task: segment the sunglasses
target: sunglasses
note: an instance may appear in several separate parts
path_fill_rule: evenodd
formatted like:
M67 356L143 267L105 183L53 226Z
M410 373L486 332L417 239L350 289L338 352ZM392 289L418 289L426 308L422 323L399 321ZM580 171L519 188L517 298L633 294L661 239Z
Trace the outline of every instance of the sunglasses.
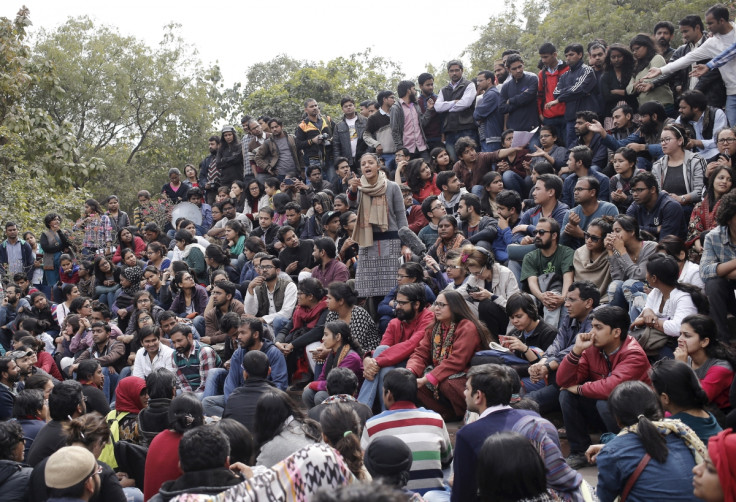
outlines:
M594 243L595 243L599 242L602 238L591 234L586 232L584 232L584 236L585 240L591 239L590 240Z
M535 230L531 233L535 236L540 235L538 236L543 236L547 234L552 232L545 230Z

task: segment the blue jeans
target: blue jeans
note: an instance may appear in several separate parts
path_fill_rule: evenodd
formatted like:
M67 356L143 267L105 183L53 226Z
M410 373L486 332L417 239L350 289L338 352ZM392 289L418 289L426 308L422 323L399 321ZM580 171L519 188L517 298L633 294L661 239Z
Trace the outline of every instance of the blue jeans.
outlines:
M484 142L481 143L481 151L484 152L491 152L498 151L501 147L501 143L499 142L492 142L488 143L484 141Z
M394 366L382 367L372 381L365 379L361 387L357 400L372 408L377 395L381 405L382 411L387 411L382 397L383 383L383 379L388 372L396 368L406 368L406 360ZM375 358L390 346L382 345L375 349L373 356Z
M112 314L112 307L114 303L115 299L115 294L121 285L117 284L113 286L101 286L99 285L95 287L95 292L98 296L98 300L102 303L104 303L108 306ZM114 312L112 316L115 316Z
M591 444L589 433L591 429L587 426L592 425L605 432L618 432L619 428L614 418L610 412L606 400L597 400L573 394L566 390L561 390L559 397L559 402L561 407L571 453L584 453Z
M330 396L326 391L315 391L307 387L303 391L302 400L306 407L310 409L320 404Z
M528 176L523 178L518 174L510 170L508 170L502 173L503 184L505 189L514 190L523 198L528 194L532 186L531 177Z
M609 298L611 298L609 305L614 306L619 306L628 312L631 308L631 304L635 294L643 293L644 283L635 279L629 279L625 281L614 280L609 284L608 291Z
M471 187L470 188L470 192L475 195L479 197L479 198L482 197L483 192L485 188L481 185L475 185Z
M121 378L119 374L115 371L111 372L109 367L105 366L101 368L104 376L103 391L109 403L113 403L115 400L115 392L119 379Z
M213 368L208 372L204 392L201 397L201 399L211 396L222 394L225 380L228 372L223 368Z
M273 318L271 325L272 325L273 333L274 337L276 337L280 331L290 320L284 316L278 315Z
M224 395L216 395L212 396L204 397L202 401L203 410L205 416L214 417L212 416L222 417L226 401Z
M514 274L519 284L522 284L520 277L521 275L521 268L524 256L537 248L534 244L523 245L517 244L511 244L507 246L507 251L509 258L508 263L508 267Z
M200 336L205 333L206 327L205 329L205 324L206 324L203 316L202 315L198 315L193 319L192 324Z
M539 406L541 414L557 411L560 409L559 400L560 389L551 383L545 386L543 381L532 384L529 378L523 378L522 383L526 391L524 397L535 401ZM555 378L556 373L551 373L550 379Z
M556 135L560 143L566 145L568 144L567 139L566 120L561 115L560 117L548 118L544 118L541 124L553 127Z
M471 138L478 143L478 135L477 130L473 129L469 129L460 131L452 132L445 132L445 147L448 154L454 163L458 160L455 150L455 143L462 137L467 136Z
M566 122L566 136L567 144L568 148L572 148L576 140L576 135L574 125L575 127L575 120Z
M736 95L728 95L726 103L725 111L729 124L736 124Z
M381 156L387 169L389 168L389 164L395 159L395 153L391 153L387 154L381 154Z

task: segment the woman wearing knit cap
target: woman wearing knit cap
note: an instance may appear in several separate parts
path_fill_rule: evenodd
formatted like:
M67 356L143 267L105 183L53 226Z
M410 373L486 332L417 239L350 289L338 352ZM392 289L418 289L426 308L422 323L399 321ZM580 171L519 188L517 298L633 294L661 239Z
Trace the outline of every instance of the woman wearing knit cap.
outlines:
M389 180L380 168L378 156L372 153L367 153L361 157L361 167L363 175L359 178L352 178L349 183L348 197L352 207L357 203L357 212L358 218L352 237L359 246L359 255L356 276L356 289L360 297L385 296L395 284L395 276L401 254L401 244L397 230L408 225L401 190L397 184Z
M709 439L708 452L711 457L693 468L694 480L693 478L694 496L707 502L736 502L736 436L732 429L728 429Z
M130 318L130 313L126 309L133 304L133 300L136 293L141 290L141 280L143 277L143 272L141 268L137 266L133 266L124 269L120 275L120 281L121 289L117 292L117 296L112 308L113 314L117 314L118 318L118 325L123 333L127 328Z

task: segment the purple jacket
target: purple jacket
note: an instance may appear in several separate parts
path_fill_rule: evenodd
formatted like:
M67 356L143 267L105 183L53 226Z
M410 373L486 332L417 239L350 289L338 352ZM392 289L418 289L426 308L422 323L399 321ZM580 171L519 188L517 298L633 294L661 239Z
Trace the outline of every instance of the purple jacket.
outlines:
M362 358L355 352L351 350L337 367L343 368L347 368L354 372L360 384L363 380L363 367ZM318 383L318 391L326 391L326 381L327 375L326 365L322 367L322 371L317 381Z
M195 287L195 294L193 298L194 309L199 315L203 315L208 302L208 296L205 288L198 284ZM180 290L174 297L170 309L180 317L184 317L186 310L186 305L183 293Z

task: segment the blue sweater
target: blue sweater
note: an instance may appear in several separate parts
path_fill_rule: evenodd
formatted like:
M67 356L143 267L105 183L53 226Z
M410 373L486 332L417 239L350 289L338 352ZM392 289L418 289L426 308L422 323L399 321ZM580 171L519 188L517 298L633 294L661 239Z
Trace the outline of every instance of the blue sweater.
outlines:
M477 105L474 111L474 119L480 122L484 130L486 141L500 141L501 135L503 131L503 114L500 110L501 99L501 95L497 87L493 86L485 92L481 101Z
M572 173L563 181L563 191L561 200L571 208L577 205L574 200L574 188L579 178L577 174ZM610 200L610 179L606 176L591 167L588 171L587 176L595 177L600 182L600 192L597 200L609 202Z
M537 107L538 77L534 74L525 72L519 82L512 78L507 79L501 90L501 100L499 108L501 114L508 114L507 123L507 128L520 131L530 131L539 125L539 119Z
M640 229L651 233L660 239L669 235L674 235L684 240L686 236L687 225L684 221L684 213L681 205L665 193L660 192L656 203L651 212L647 210L645 206L640 206L636 203L632 203L627 210L626 214L633 217L638 221ZM661 230L657 231L657 227L661 227Z
M281 390L286 391L288 384L288 373L285 359L281 351L269 340L264 340L261 350L267 355L271 371L268 380L274 383ZM233 354L230 360L230 368L224 384L224 394L226 400L233 391L244 384L242 361L247 350L239 347Z

